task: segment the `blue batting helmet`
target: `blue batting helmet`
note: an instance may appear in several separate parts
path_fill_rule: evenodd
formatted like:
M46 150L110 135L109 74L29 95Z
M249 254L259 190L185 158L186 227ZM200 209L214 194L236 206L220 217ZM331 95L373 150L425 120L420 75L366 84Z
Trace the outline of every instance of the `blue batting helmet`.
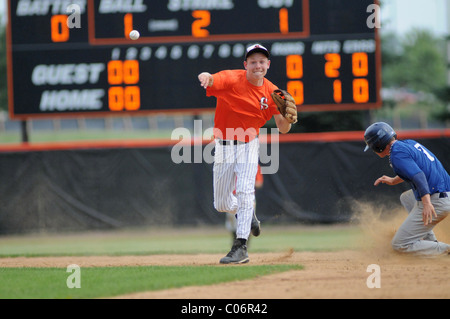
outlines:
M379 153L383 152L386 147L390 142L392 138L398 138L396 133L391 126L386 123L382 122L376 122L369 126L365 131L364 138L366 145L364 152L370 148L375 152Z

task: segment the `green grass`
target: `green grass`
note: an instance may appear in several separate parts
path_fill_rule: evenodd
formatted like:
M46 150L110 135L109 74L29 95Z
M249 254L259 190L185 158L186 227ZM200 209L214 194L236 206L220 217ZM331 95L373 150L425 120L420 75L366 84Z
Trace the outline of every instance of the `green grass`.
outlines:
M136 255L169 254L223 253L228 249L231 243L231 237L224 228L212 228L182 229L148 229L68 234L8 236L0 237L0 257L29 256L59 256L82 255ZM326 251L356 248L361 239L361 232L359 228L350 226L332 227L272 227L263 225L261 237L250 239L249 247L251 252L281 252L290 249L297 251Z
M123 267L107 267L79 268L79 278L80 288L69 288L67 283L72 284L76 282L74 278L75 272L68 272L66 268L0 268L0 299L73 299L100 298L120 295L143 291L151 291L195 285L209 285L232 281L244 280L284 271L302 269L300 265L275 265L253 266L248 265L239 267L230 266L145 266Z
M167 130L136 130L132 131L120 130L71 130L49 131L42 130L44 131L34 131L29 134L29 142L52 142L75 141L102 140L108 141L109 140L127 140L134 139L138 140L147 139L157 139L166 138L170 139L171 135L171 131ZM21 143L21 132L2 132L0 135L0 144Z

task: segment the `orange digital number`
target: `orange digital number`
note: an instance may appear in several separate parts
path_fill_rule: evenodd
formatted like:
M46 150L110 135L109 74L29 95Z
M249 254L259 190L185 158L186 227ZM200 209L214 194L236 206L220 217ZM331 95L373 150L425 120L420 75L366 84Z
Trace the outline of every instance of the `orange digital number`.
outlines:
M139 62L136 60L125 60L123 64L123 76L124 74L123 82L126 84L137 84L139 81Z
M108 78L108 83L111 85L118 85L123 83L123 62L118 60L113 60L108 62L107 68Z
M122 110L131 111L135 111L140 109L140 88L137 86L129 86L125 87L116 86L109 88L108 94L109 108L112 111L124 111Z
M367 76L368 74L368 58L367 53L363 52L352 53L352 67L353 75L356 77L360 77Z
M302 81L288 81L287 84L287 90L294 98L297 105L303 104L304 102L304 86Z
M363 78L358 78L353 80L353 98L356 103L365 103L369 101L369 89L368 80Z
M279 24L280 32L284 34L288 33L289 31L289 22L288 9L286 8L281 8L279 11Z
M128 60L124 61L116 60L109 61L107 66L108 74L108 82L110 85L131 84L135 84L139 82L139 62L136 60Z
M131 13L126 13L124 17L124 34L125 38L130 39L129 35L132 30L134 29L133 26L133 14Z
M67 42L69 39L69 28L67 24L68 15L54 15L51 19L51 38L53 42Z
M118 87L113 87L109 88L108 93L108 105L110 110L113 111L122 111L124 108L123 87L120 87L116 86Z
M335 78L339 76L340 74L339 69L341 65L341 57L339 54L335 53L329 53L324 55L327 62L325 63L325 67L324 72L325 70L325 75L330 78Z
M140 108L140 88L137 86L126 86L124 90L124 97L125 109L128 111L132 111L139 110Z
M334 80L333 83L333 98L336 103L341 103L342 101L342 84L341 80Z
M125 110L130 111L134 111L140 109L141 104L140 97L140 90L139 86L127 86L123 87L118 85L124 85L137 84L139 81L139 62L136 60L127 60L123 61L117 60L112 60L107 63L108 83L111 85L116 85L108 89L108 106L111 111L121 111Z
M198 37L200 38L209 36L209 31L205 28L209 26L211 22L210 12L206 10L196 10L192 12L192 16L196 19L192 24L191 28L192 30L192 34L194 37Z
M303 59L301 55L288 55L286 58L286 74L289 79L299 79L303 77Z

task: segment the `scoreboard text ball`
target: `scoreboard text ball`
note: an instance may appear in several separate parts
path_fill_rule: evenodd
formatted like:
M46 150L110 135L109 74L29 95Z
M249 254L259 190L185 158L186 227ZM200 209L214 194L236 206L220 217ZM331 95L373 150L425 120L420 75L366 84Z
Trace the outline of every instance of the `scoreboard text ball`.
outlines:
M196 76L203 71L214 73L224 69L242 69L246 46L259 42L271 52L271 66L266 77L275 84L292 93L301 111L334 111L376 108L380 106L381 68L378 32L373 22L377 7L373 0L168 0L164 1L138 0L73 0L69 1L29 0L8 1L9 17L7 31L9 106L11 118L25 118L39 116L130 114L173 111L195 113L210 111L215 107L215 99L207 97ZM129 38L131 30L139 30L140 38L134 41Z

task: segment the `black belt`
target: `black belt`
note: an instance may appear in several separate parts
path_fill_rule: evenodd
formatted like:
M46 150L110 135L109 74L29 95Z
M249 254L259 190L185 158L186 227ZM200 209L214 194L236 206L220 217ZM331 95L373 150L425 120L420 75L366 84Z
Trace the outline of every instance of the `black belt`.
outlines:
M439 198L447 198L448 196L449 195L445 192L441 192L439 195Z
M225 146L226 145L232 145L245 144L249 142L244 142L236 140L220 140L220 143Z

